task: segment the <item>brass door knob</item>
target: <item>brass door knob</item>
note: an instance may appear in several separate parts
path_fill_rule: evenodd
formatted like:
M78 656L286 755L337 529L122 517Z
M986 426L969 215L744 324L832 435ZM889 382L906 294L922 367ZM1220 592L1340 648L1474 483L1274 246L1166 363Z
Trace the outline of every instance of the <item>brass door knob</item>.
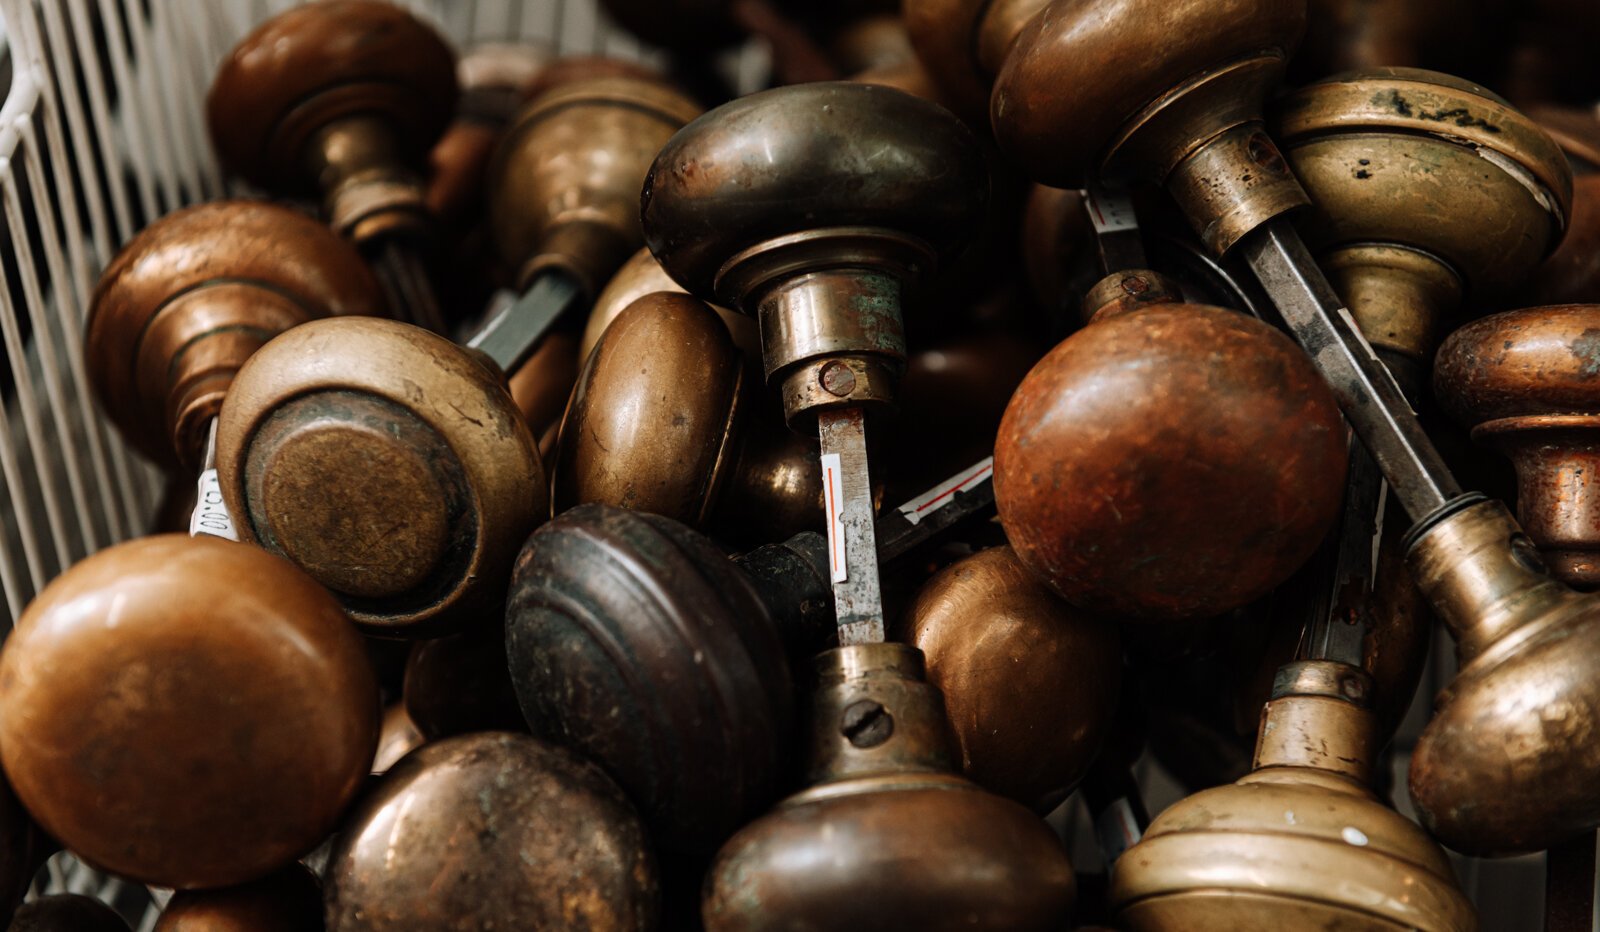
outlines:
M828 651L817 657L818 685L810 739L807 778L812 785L740 831L721 848L706 883L703 916L708 932L797 928L864 930L896 928L1024 930L1060 928L1073 902L1073 870L1059 841L1043 821L1020 804L984 791L954 773L945 735L946 725L937 690L923 681L921 652L901 644L855 644Z
M332 849L325 881L327 932L444 932L464 928L532 929L577 927L602 932L641 932L655 927L660 895L655 863L642 825L626 798L599 768L573 754L524 735L482 731L425 745L390 769L352 812Z
M420 228L425 214L422 175L428 154L454 114L458 92L454 54L441 36L400 6L378 0L324 0L290 9L262 23L233 49L219 70L207 97L207 119L214 145L224 166L262 189L281 195L321 193L331 226L359 243L394 229Z
M905 355L900 310L903 289L960 253L980 225L987 200L987 168L971 131L938 106L887 87L826 81L748 95L711 111L677 133L655 160L641 199L646 244L670 275L691 293L760 318L767 382L779 388L789 423L820 408L889 404ZM819 371L830 362L851 367L850 389L825 390Z
M1517 310L1479 319L1452 334L1438 352L1434 383L1437 397L1455 419L1472 429L1473 439L1497 449L1512 460L1518 475L1517 515L1519 522L1540 550L1553 576L1579 589L1600 589L1600 489L1592 472L1600 463L1600 388L1593 381L1595 332L1600 328L1600 305L1564 305Z
M1119 928L1136 931L1258 928L1405 928L1450 932L1477 928L1472 906L1457 886L1448 858L1419 827L1379 802L1367 785L1375 744L1364 700L1371 685L1357 668L1323 660L1286 665L1281 671L1273 699L1263 711L1254 771L1236 783L1203 791L1168 808L1152 822L1141 841L1118 859L1110 890Z
M1115 625L1073 609L1052 593L1023 566L1009 546L983 550L946 568L921 588L901 624L901 640L925 654L928 683L940 691L953 733L961 773L979 785L1045 814L1062 801L1081 780L1111 729L1119 688L1121 648Z
M643 296L624 309L605 330L583 368L564 417L551 481L555 513L591 501L660 514L737 540L767 542L821 527L822 493L817 442L785 430L777 413L768 409L749 372L748 358L731 340L729 327L708 306L676 289Z
M1072 604L1113 618L1197 619L1218 615L1269 592L1307 559L1333 525L1343 497L1346 427L1331 393L1302 350L1266 324L1238 313L1188 304L1161 304L1101 318L1058 345L1025 378L1005 412L995 450L995 493L1001 519L1020 559Z
M92 864L142 882L179 888L224 886L257 878L303 855L326 836L367 775L378 734L378 691L360 639L334 599L300 570L262 550L212 538L163 535L120 544L79 562L46 587L26 610L0 655L0 759L21 801L44 829Z
M627 307L640 298L656 292L670 292L685 293L683 288L671 278L647 248L642 248L620 266L596 298L587 320L578 354L579 363L586 361L612 321ZM736 345L751 359L760 361L760 346L756 323L750 317L717 305L711 305L728 329Z
M323 932L322 890L315 876L303 866L294 864L275 873L243 885L213 890L178 891L163 910L152 932Z
M91 897L77 894L54 894L40 897L20 907L11 918L7 932L129 932L130 927L112 908Z
M904 0L902 14L912 47L953 111L984 126L987 122L992 84L1016 38L1028 22L1047 5L1048 0Z
M701 113L697 105L661 80L632 76L601 76L569 80L551 86L522 110L506 132L489 167L490 219L497 249L513 271L516 287L524 290L543 269L557 269L573 276L587 295L595 295L620 264L642 244L639 217L639 194L652 160L676 131Z
M1276 102L1269 125L1313 206L1298 216L1300 230L1365 335L1386 359L1409 393L1425 383L1434 348L1445 329L1442 318L1457 312L1467 291L1478 301L1496 302L1518 287L1560 241L1572 202L1570 170L1560 149L1539 126L1494 94L1461 79L1417 69L1387 68L1341 74L1297 90Z
M276 334L309 320L323 316L376 315L384 313L383 293L356 251L315 221L295 211L261 202L217 201L183 209L153 222L129 242L102 273L90 308L85 355L97 400L129 443L156 462L198 466L209 427L243 362Z
M546 736L600 763L634 801L657 843L667 850L706 851L773 800L791 733L793 689L780 635L752 582L707 539L677 523L658 516L591 503L563 513L531 535L518 560L507 605L506 640L513 682L526 720Z
M504 379L472 353L432 333L399 322L373 319L320 320L283 334L257 352L237 375L218 422L217 459L223 495L241 537L294 561L338 596L353 620L370 633L408 637L442 635L494 610L520 543L548 508L544 474L531 433L507 392Z

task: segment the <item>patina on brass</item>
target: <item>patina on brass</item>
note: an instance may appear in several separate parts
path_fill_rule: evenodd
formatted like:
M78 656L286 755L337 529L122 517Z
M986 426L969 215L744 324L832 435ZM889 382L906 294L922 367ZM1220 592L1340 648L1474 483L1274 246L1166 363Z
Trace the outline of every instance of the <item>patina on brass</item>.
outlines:
M178 888L225 886L259 877L307 852L326 836L369 772L378 734L378 690L359 637L334 599L301 570L261 550L209 537L162 535L114 546L78 563L47 586L26 610L0 653L0 759L21 801L44 829L89 863L143 882Z
M1328 387L1302 351L1275 329L1242 314L1197 305L1157 303L1132 312L1106 314L1056 347L1024 379L1006 412L995 447L995 493L1001 519L1020 559L1071 603L1111 617L1197 619L1215 616L1267 593L1303 563L1326 535L1339 511L1346 468L1345 425ZM1115 293L1125 294L1120 281L1136 273L1118 273Z
M153 932L320 932L324 929L322 891L316 877L298 863L270 875L243 885L213 890L181 891L174 895L162 912Z
M1079 187L1091 173L1107 180L1147 180L1164 185L1174 196L1207 246L1220 254L1265 221L1306 203L1305 195L1261 125L1260 101L1281 81L1286 61L1305 30L1305 0L1105 0L1101 2L1054 0L1023 26L995 82L990 111L997 142L1022 163L1033 180L1058 187ZM1062 88L1095 87L1097 93L1061 93Z
M789 425L804 431L819 409L890 406L905 356L901 306L903 289L960 253L981 221L987 200L987 170L971 132L943 109L905 93L877 85L824 82L752 94L718 108L685 127L658 155L642 192L645 241L670 275L691 293L759 317L767 382L778 389ZM849 369L849 389L835 392L824 387L821 370L830 365Z
M1517 515L1519 523L1540 549L1553 577L1582 590L1600 588L1600 479L1594 472L1600 465L1600 388L1594 379L1600 358L1600 305L1562 305L1510 311L1477 320L1452 334L1441 348L1436 362L1435 387L1439 400L1458 421L1472 429L1473 439L1498 449L1512 460L1518 475Z
M1115 625L1075 610L1052 593L1023 566L1009 546L984 550L946 568L923 586L902 622L899 639L924 652L928 682L942 693L962 773L977 784L1045 814L1061 802L1083 776L1111 728L1121 672L1121 648Z
M97 400L124 437L143 454L159 463L198 467L209 427L243 362L276 334L311 319L327 316L383 314L385 304L379 286L355 250L312 219L286 208L253 201L217 201L180 210L153 222L127 244L102 273L90 309L84 354Z
M667 274L647 248L641 248L620 267L596 298L585 326L579 351L579 363L586 361L601 336L621 311L640 298L656 292L684 292L683 288ZM711 305L727 327L736 345L752 360L760 361L760 344L756 322L747 316L717 305Z
M555 514L581 503L598 502L659 514L700 527L713 527L740 540L774 541L820 525L822 493L816 441L785 430L777 412L768 410L749 372L750 360L732 341L724 317L674 286L674 291L646 294L621 311L606 329L587 360L565 414L551 479Z
M598 932L645 932L656 927L660 895L656 867L644 829L629 802L599 768L572 753L522 734L482 732L430 743L395 765L352 812L332 849L325 881L327 932L453 932L460 929L531 929L580 928Z
M420 232L426 224L422 175L428 152L442 134L455 109L458 91L453 53L438 34L400 6L377 0L323 0L287 10L261 24L235 47L220 68L207 97L207 118L214 147L225 166L260 188L282 194L322 193L329 224L358 243L396 231Z
M817 682L806 775L811 785L735 835L720 851L706 883L703 916L708 931L806 928L838 930L921 929L1043 930L1061 927L1074 898L1071 864L1054 833L1022 805L986 792L954 772L938 690L924 682L921 651L897 643L856 644L824 652L816 660Z
M88 896L76 894L54 894L40 897L22 906L11 918L7 928L8 932L129 932L130 927L113 909L98 900Z
M505 134L487 171L491 221L497 248L514 273L518 288L526 288L543 269L556 268L574 277L586 294L595 295L615 270L640 245L639 192L652 160L677 130L700 114L699 106L663 82L640 77L606 76L567 81L550 87L523 110Z
M1370 680L1362 670L1330 660L1291 663L1280 670L1271 700L1263 710L1253 772L1234 784L1204 791L1172 805L1154 820L1141 841L1118 859L1110 890L1119 928L1139 932L1293 928L1402 929L1460 932L1477 928L1472 906L1459 889L1445 853L1416 825L1380 803L1368 786L1375 745L1369 709Z
M904 0L903 17L912 46L953 111L981 123L986 122L992 84L1010 48L1026 23L1044 7L1048 0Z
M517 548L549 505L545 481L533 436L507 393L504 378L469 352L434 334L400 322L373 319L320 320L286 333L259 350L237 375L218 422L217 460L223 495L242 538L290 558L338 595L353 619L371 633L416 637L445 633L495 609Z
M531 535L518 561L507 606L506 637L512 679L526 719L538 732L582 753L604 767L636 804L658 844L670 850L707 852L774 799L792 732L793 686L779 633L752 583L707 539L668 518L589 503L567 511Z
M1536 124L1489 91L1448 75L1408 68L1382 68L1343 74L1302 88L1275 103L1270 127L1313 206L1301 214L1299 228L1363 333L1409 391L1422 385L1445 317L1459 309L1464 291L1493 302L1517 287L1560 241L1571 202L1571 177L1561 151Z

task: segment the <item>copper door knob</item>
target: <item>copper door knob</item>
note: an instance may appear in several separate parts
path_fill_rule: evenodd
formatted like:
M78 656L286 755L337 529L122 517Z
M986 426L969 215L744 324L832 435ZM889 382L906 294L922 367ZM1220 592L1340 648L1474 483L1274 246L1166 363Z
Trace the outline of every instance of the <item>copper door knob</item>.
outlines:
M53 894L39 897L18 909L7 927L8 932L129 932L130 927L117 912L98 900L88 896L75 894Z
M1119 858L1110 890L1119 928L1140 932L1279 928L1418 929L1433 932L1466 932L1477 928L1472 906L1457 886L1448 857L1419 827L1381 803L1367 786L1375 748L1369 715L1361 705L1369 685L1357 668L1322 660L1288 665L1281 670L1274 698L1263 711L1254 771L1236 783L1206 790L1174 804L1153 821L1142 840Z
M1260 103L1277 84L1305 26L1305 0L1054 0L1022 28L996 79L989 111L997 140L1037 182L1060 188L1079 187L1089 175L1166 183L1207 245L1219 254L1264 221L1305 203L1305 198L1260 125ZM1094 93L1063 93L1062 88L1094 88Z
M488 177L491 223L497 249L512 269L518 288L526 287L542 269L555 268L573 275L588 295L596 294L619 265L641 245L639 194L652 160L678 129L701 113L698 105L661 81L621 75L567 81L550 87L521 112L506 133L490 165Z
M740 98L710 112L679 131L657 157L641 195L645 242L670 275L692 294L759 317L767 381L779 387L789 424L820 409L890 404L905 354L900 308L903 289L961 253L981 223L987 202L987 167L975 138L955 117L936 105L890 88L844 82L824 82L780 88ZM849 367L848 386L827 387L820 370L829 364Z
M627 307L640 298L656 292L684 292L683 288L670 277L647 248L641 248L617 270L594 301L583 334L578 356L580 364L586 360L612 321ZM714 309L726 325L737 346L753 359L760 360L759 335L754 321L746 316L713 304Z
M531 535L518 561L507 606L506 637L512 677L525 717L540 733L597 761L629 795L662 848L690 852L710 850L775 797L792 724L793 687L779 635L755 588L709 540L666 518L592 503L563 513Z
M1020 559L1070 602L1114 618L1197 619L1220 614L1265 594L1306 561L1331 527L1341 504L1346 463L1345 424L1329 389L1302 350L1271 327L1245 315L1196 305L1165 304L1101 319L1059 344L1024 379L1006 412L995 447L995 494L1001 520Z
M904 0L902 14L913 48L929 74L955 112L986 125L992 84L1011 46L1029 20L1047 5L1048 0Z
M127 542L89 557L58 577L29 605L0 654L0 759L21 801L44 829L91 864L142 882L179 888L224 886L259 877L305 853L327 834L368 773L378 733L378 690L359 637L331 596L291 564L261 550L209 537L165 535Z
M1389 364L1411 391L1423 384L1441 330L1442 316L1458 311L1465 291L1481 302L1501 299L1519 285L1559 243L1571 204L1571 173L1561 152L1545 132L1493 93L1454 77L1415 69L1387 68L1342 74L1294 91L1275 104L1272 127L1283 152L1313 204L1299 215L1299 228L1366 337L1377 348L1391 353Z
M359 242L390 229L420 225L424 192L420 178L428 153L454 114L458 91L453 53L438 34L399 5L377 0L323 0L290 9L269 19L240 41L220 67L207 98L207 122L221 163L256 186L278 194L324 194L331 226Z
M444 634L494 610L519 545L548 507L545 480L533 437L507 392L503 378L468 351L432 333L395 321L372 319L320 320L283 334L257 352L240 371L221 411L216 455L224 499L243 538L289 558L338 595L354 621L370 632L396 637Z
M152 223L128 243L102 273L90 309L85 354L96 398L127 440L148 457L162 463L198 464L210 420L215 417L238 369L251 354L274 335L315 317L383 314L383 293L356 251L320 224L295 211L261 202L217 201L176 211Z
M1044 813L1062 801L1083 776L1110 731L1119 689L1121 649L1115 625L1072 609L1029 573L1008 546L984 550L947 567L921 588L902 622L903 640L925 654L928 682L942 693L962 773L979 785Z
M654 860L643 828L628 801L599 768L573 754L524 735L484 731L428 744L397 764L354 808L332 850L325 882L327 932L449 932L466 928L523 929L580 928L600 932L644 932L655 927L660 895Z
M1600 460L1600 388L1594 380L1600 305L1564 305L1517 310L1479 319L1452 334L1438 352L1434 383L1437 397L1454 418L1472 429L1474 440L1493 446L1511 458L1518 475L1517 514L1520 525L1539 548L1553 576L1579 589L1600 589L1600 486L1594 473Z
M182 891L175 894L163 910L152 932L320 932L324 929L322 891L315 875L298 863L275 873L243 885L212 890Z
M814 705L807 778L811 785L729 839L718 854L706 883L703 916L708 932L808 928L837 930L920 929L1042 930L1060 928L1074 901L1072 868L1058 839L1039 817L1013 801L986 792L953 772L938 692L922 680L921 652L898 643L847 645L817 657L818 690Z

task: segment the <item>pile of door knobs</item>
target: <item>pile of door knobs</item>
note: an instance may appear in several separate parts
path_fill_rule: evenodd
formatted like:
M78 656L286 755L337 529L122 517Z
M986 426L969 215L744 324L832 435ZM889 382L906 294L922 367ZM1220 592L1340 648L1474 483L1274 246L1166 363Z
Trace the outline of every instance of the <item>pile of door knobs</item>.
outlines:
M531 45L452 49L435 30L382 0L321 0L263 22L225 57L207 97L206 119L219 163L263 195L201 204L151 222L99 279L83 346L100 409L139 453L171 469L167 530L92 555L37 596L0 651L0 902L16 929L128 929L110 910L82 896L22 899L41 863L57 849L134 882L172 890L157 930L1470 929L1478 927L1444 850L1494 857L1587 845L1600 824L1600 114L1545 104L1521 110L1476 82L1410 66L1471 59L1493 2L1363 3L1301 0L905 0L903 10L874 4L608 2L616 23L670 49L677 66L555 56ZM1516 54L1501 72L1518 102L1600 97L1595 10L1541 3L1546 47ZM1419 825L1394 811L1382 753L1412 702L1437 617L1454 637L1460 670L1434 701L1408 770ZM775 87L733 100L702 61L753 31L772 49ZM1091 814L1106 867L1079 875L1045 816L1077 795ZM1150 821L1129 768L1148 755L1194 792Z

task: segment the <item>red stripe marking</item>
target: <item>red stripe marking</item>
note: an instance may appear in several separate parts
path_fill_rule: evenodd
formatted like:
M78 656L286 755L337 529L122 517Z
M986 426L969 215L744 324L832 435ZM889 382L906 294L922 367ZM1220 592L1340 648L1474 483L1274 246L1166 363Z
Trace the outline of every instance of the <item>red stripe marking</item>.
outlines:
M829 509L829 535L830 553L832 560L832 569L836 572L838 568L838 548L835 541L835 533L838 522L838 511L835 504L834 479L834 470L830 468L825 470L827 485Z
M980 478L987 472L992 471L992 463L979 468L977 472L970 476L962 479L948 489L929 501L917 507L915 512L919 514L957 492L964 489L973 482Z

